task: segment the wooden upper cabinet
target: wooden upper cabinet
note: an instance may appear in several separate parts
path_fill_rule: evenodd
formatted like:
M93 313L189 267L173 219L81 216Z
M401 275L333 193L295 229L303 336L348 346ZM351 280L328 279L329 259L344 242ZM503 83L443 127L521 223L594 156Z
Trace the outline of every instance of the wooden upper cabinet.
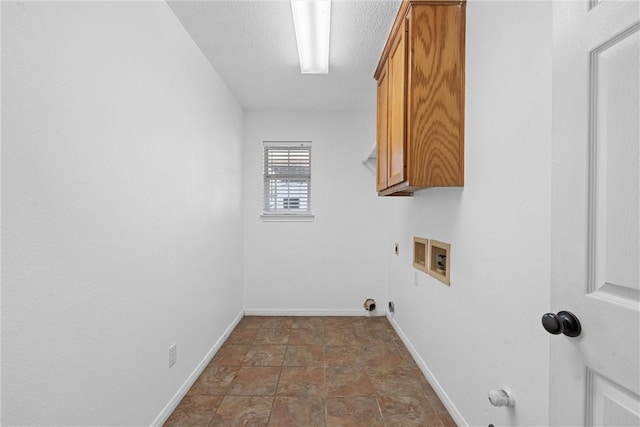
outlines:
M409 194L422 189L432 187L464 186L464 92L465 2L443 0L421 1L405 0L401 5L375 74L378 85L377 142L378 171L377 188L379 195L396 195Z
M388 64L386 64L378 78L377 85L377 191L382 191L388 187L388 170L387 166L388 142L388 94L389 90L388 79Z
M406 21L403 21L391 47L388 58L389 66L389 124L388 147L388 186L392 186L405 181L406 157L406 95L407 83L406 79L407 63L407 52Z

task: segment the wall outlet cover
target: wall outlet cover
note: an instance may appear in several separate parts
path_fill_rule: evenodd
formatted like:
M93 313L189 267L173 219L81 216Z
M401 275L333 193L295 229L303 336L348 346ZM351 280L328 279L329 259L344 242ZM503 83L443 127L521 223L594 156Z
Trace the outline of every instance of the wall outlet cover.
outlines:
M169 367L173 366L176 362L177 358L177 344L175 343L169 347Z

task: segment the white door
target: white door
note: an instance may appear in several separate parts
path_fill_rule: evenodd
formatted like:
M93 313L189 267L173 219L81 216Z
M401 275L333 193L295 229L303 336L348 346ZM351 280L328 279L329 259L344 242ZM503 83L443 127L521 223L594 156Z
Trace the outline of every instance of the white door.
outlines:
M550 425L640 426L640 374L639 370L640 310L640 232L639 105L640 1L558 1L553 4L553 129L551 312L555 314L564 309L576 315L581 324L581 335L572 338L562 334L550 337ZM555 318L546 318L551 324Z

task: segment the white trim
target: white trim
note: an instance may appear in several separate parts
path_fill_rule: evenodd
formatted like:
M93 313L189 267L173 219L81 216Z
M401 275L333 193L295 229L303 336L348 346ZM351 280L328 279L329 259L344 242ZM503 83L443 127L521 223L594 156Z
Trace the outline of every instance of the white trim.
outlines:
M273 214L263 213L260 217L263 222L313 222L315 217L314 215L310 214Z
M284 148L293 147L299 147L306 148L311 147L313 141L263 141L264 147L280 147Z
M235 328L244 316L244 312L242 310L227 328L221 337L216 342L213 346L175 394L152 423L151 426L162 426L166 421L195 382L199 376L209 363L213 357L218 351L224 343L230 334Z
M470 426L463 417L437 380L426 364L408 338L402 330L391 314L387 314L387 318L405 346L407 348L420 369L429 382L436 393L449 412L452 417L458 426Z
M248 316L340 316L363 317L377 317L386 315L386 310L377 310L373 312L369 312L363 309L357 310L349 310L309 309L246 309L244 313Z

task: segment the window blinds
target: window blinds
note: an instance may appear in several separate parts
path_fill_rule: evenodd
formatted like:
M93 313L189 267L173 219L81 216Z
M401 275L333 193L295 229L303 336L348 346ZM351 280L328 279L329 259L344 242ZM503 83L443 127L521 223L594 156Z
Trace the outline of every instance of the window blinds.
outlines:
M268 214L310 214L310 188L311 142L264 142L264 212Z

